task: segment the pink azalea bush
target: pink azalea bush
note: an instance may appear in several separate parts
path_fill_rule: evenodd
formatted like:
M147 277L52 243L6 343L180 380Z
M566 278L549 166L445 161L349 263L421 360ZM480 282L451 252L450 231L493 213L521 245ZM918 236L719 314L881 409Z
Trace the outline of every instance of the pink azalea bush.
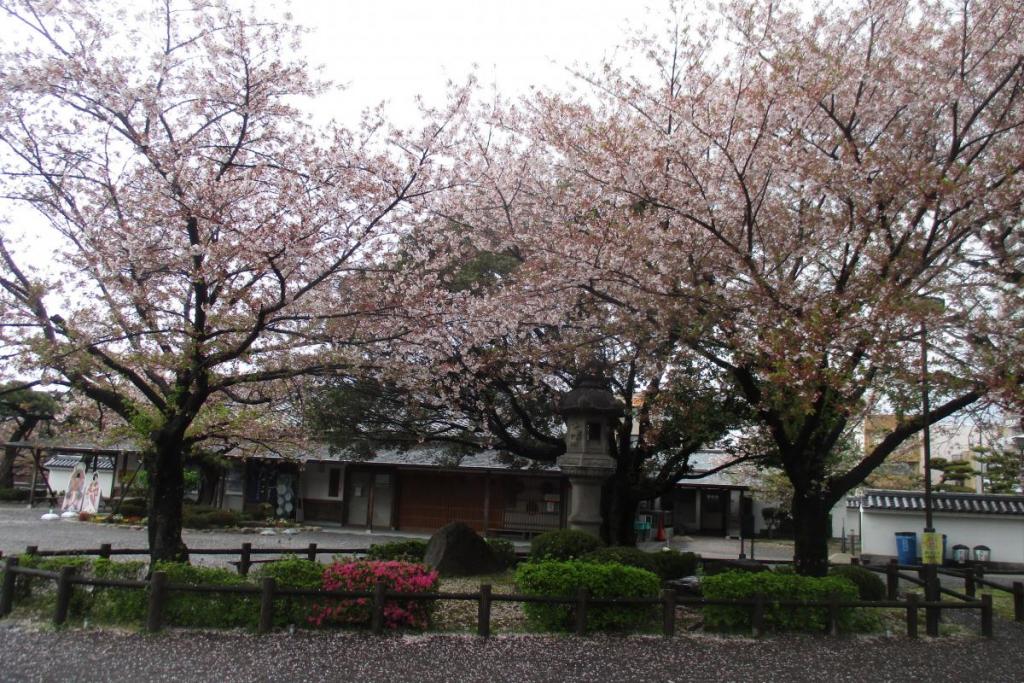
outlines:
M335 562L324 570L322 587L325 591L372 592L377 582L382 581L388 591L407 593L421 593L434 591L438 584L438 573L419 564L397 561L353 561L349 562ZM309 621L315 625L364 623L370 621L373 599L368 597L342 600L334 600L329 603L315 606ZM390 599L385 602L384 613L384 623L389 628L408 627L426 629L435 601Z

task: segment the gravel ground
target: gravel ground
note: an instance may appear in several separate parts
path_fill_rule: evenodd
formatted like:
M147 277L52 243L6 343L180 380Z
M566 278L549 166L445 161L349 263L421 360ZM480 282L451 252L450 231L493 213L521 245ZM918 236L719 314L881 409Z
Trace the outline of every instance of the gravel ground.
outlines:
M0 681L329 681L516 681L744 681L906 681L921 677L933 681L983 680L987 682L1020 681L1024 675L1024 651L1020 646L1022 630L1002 623L994 640L971 638L910 641L904 638L852 638L794 637L762 639L689 636L666 639L658 637L599 637L501 636L486 640L470 636L373 636L348 633L303 632L259 637L245 633L169 631L156 636L106 631L51 631L20 625L0 627Z

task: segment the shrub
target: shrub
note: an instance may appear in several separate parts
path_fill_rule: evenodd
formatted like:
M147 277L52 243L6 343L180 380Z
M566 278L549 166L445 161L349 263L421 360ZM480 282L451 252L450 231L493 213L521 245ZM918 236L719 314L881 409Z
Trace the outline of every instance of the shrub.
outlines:
M120 514L124 517L143 517L147 515L148 511L146 501L141 498L126 498L121 504L117 511Z
M696 574L699 556L691 552L681 552L666 548L648 554L654 566L655 571L662 580L672 580Z
M415 539L409 539L379 544L375 544L370 547L366 555L367 560L388 561L394 561L420 563L424 561L427 545L426 541Z
M93 604L89 615L98 622L121 624L142 624L145 618L148 604L147 591L143 589L119 588L97 588L93 591ZM101 558L94 561L92 569L94 577L102 579L131 580L141 580L145 578L147 564L142 561L115 562L111 560Z
M18 502L27 501L29 498L29 491L26 489L0 488L0 501L7 502Z
M577 530L563 529L540 534L531 541L530 561L540 561L547 560L566 561L579 558L592 551L605 545L601 540L589 534Z
M184 527L195 529L220 528L238 526L240 521L240 516L236 511L203 506L186 506L183 511L182 523Z
M764 626L768 629L791 631L823 631L827 624L827 607L798 607L774 605L773 600L827 601L834 593L843 601L858 599L856 587L841 577L810 577L793 574L781 574L773 572L754 573L739 571L733 571L705 577L702 583L704 597L713 600L750 600L757 594L765 596ZM751 627L751 608L746 605L707 605L703 610L705 627L718 630L743 630ZM853 621L853 609L844 607L839 614L839 628L850 631Z
M15 594L25 607L51 614L56 604L56 580L18 575L15 585ZM91 563L89 558L78 556L67 556L45 557L37 555L22 554L19 558L19 566L53 572L60 572L63 567L73 567L78 575L85 575L88 571ZM69 609L69 617L81 617L87 614L92 602L92 594L78 586L73 586Z
M274 578L277 588L319 589L323 583L324 566L320 563L292 556L287 556L279 560L263 564L256 574L256 578ZM274 614L274 625L279 626L293 624L301 626L309 624L309 618L313 611L313 598L289 597L276 599Z
M512 542L505 539L495 538L488 538L486 541L504 568L508 568L514 566L516 562L515 546Z
M258 601L251 595L224 593L195 593L171 590L165 606L164 616L166 623L179 626L222 628L253 626L258 622ZM170 562L160 562L155 565L154 570L167 572L167 581L172 584L236 586L247 585L247 581L230 570Z
M604 564L617 564L635 567L658 574L656 567L651 555L634 547L618 546L599 548L589 552L581 558L586 561Z
M347 563L335 562L324 571L322 586L325 590L359 592L372 592L378 580L383 581L386 590L407 593L432 592L438 585L438 573L419 564L396 561L356 561ZM348 624L370 622L372 598L355 598L351 599L337 599L317 607L309 621L319 626L328 623ZM391 599L386 601L384 609L384 624L390 628L407 627L423 629L427 627L434 605L433 601L419 600L415 601Z
M830 575L840 577L849 581L857 587L860 600L869 601L878 601L885 600L887 596L887 591L885 583L876 573L864 567L852 565L835 566L829 571Z
M639 568L617 564L600 564L583 561L544 561L521 564L515 573L516 589L527 595L574 597L580 588L586 588L593 598L629 598L656 597L661 583L655 574ZM593 606L588 609L587 627L591 630L631 630L647 625L657 613L652 606L617 606ZM526 603L523 608L532 627L555 632L569 630L575 622L575 605L551 605L536 603Z

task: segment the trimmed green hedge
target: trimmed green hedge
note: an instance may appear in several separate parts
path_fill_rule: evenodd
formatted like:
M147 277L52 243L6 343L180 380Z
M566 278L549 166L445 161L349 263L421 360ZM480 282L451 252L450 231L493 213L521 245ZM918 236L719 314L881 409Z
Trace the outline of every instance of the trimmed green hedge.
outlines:
M712 576L705 576L702 582L703 596L708 599L748 600L759 594L765 596L764 627L769 630L819 632L826 628L828 611L826 607L821 608L782 606L769 602L775 600L828 601L833 594L843 601L858 601L857 589L849 580L836 576L820 578L770 572L754 573L739 571L731 571ZM703 609L705 628L725 631L746 630L751 628L751 607L745 606L706 605ZM854 609L844 608L839 611L838 627L842 630L850 630L855 626Z
M410 562L415 563L423 563L427 547L427 542L419 539L409 539L379 544L375 544L370 547L366 555L367 560Z
M144 589L112 588L104 588L96 587L93 592L93 603L89 616L97 622L126 625L137 625L144 623L148 605L148 591ZM100 558L93 562L92 571L94 578L124 580L145 580L147 563L143 561L130 561L118 562Z
M259 603L258 596L235 594L199 593L170 591L164 610L164 621L169 625L177 626L215 628L254 627L258 622ZM169 584L238 586L252 584L231 570L169 562L158 562L153 570L166 572Z
M254 578L258 581L263 578L273 578L277 588L288 588L316 590L321 588L325 566L317 562L292 556L287 556L279 560L261 565ZM314 603L312 598L292 597L283 598L279 597L275 599L274 626L285 626L292 623L298 626L309 626Z
M534 537L531 543L530 561L537 561L550 560L565 561L577 559L605 545L599 538L577 530L563 529L544 533Z
M681 552L670 549L664 549L649 553L656 572L663 580L671 580L696 575L699 556L691 552Z
M840 577L849 581L857 587L860 600L867 601L879 601L887 599L887 590L885 582L874 572L861 566L848 565L846 566L836 566L830 569L829 575Z
M658 597L661 582L653 572L618 564L600 564L584 561L544 561L521 564L515 574L515 583L518 591L526 595L574 597L579 588L586 588L593 598L625 598ZM654 606L593 606L588 609L587 628L593 631L619 631L643 628L651 624L658 612ZM528 621L533 628L548 631L567 631L573 628L575 621L575 610L573 605L550 605L535 603L525 603L524 608Z
M645 552L634 547L617 546L599 548L584 555L581 559L602 564L612 563L639 568L660 575L651 554Z

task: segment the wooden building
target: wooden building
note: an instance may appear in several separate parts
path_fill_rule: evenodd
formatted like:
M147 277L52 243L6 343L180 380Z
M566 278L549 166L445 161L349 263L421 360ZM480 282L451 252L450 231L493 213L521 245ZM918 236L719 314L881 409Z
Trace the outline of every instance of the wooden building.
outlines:
M369 460L332 456L325 453L303 457L294 462L276 459L247 460L228 474L225 487L224 506L236 509L252 509L286 495L285 490L290 487L295 500L294 511L279 509L279 516L294 516L301 521L375 530L433 531L452 521L462 521L484 534L531 534L566 527L565 513L569 492L568 481L556 467L540 467L490 450L458 458L441 449L421 448L408 451L381 451Z

